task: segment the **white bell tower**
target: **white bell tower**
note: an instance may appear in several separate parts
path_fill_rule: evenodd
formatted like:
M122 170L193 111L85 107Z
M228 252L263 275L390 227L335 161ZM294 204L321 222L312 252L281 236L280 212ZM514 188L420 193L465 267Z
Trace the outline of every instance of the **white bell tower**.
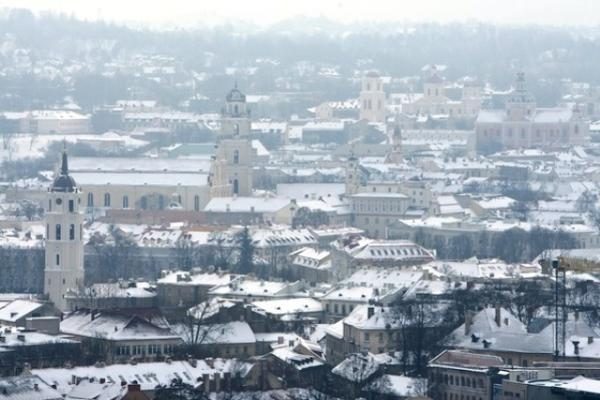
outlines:
M44 282L44 292L60 311L68 311L65 296L70 293L77 294L83 289L84 281L83 215L80 211L80 201L81 191L76 185L75 181L68 173L68 163L66 149L62 153L61 169L49 190L45 213L46 225L45 265Z

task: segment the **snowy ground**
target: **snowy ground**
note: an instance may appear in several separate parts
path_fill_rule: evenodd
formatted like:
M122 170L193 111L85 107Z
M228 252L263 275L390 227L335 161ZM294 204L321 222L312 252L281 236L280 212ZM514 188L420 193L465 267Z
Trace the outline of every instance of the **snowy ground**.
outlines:
M102 135L94 135L90 134L84 135L61 135L57 134L51 135L24 134L11 135L8 139L0 140L0 162L11 160L18 160L26 158L38 158L43 157L49 146L54 142L61 142L64 140L69 143L75 143L79 140L83 140L87 139L98 140L102 138ZM127 136L123 136L126 146L136 147L145 142L134 139Z

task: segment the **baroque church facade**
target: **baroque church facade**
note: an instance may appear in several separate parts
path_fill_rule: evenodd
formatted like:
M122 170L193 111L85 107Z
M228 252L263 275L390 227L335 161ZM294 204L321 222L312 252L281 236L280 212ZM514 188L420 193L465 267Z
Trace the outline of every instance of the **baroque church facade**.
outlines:
M589 139L588 129L589 125L577 107L559 107L545 108L537 107L535 98L528 91L524 73L518 73L514 84L514 88L505 105L504 109L481 110L475 124L477 147L479 151L490 152L509 149L530 148L552 149L585 144Z

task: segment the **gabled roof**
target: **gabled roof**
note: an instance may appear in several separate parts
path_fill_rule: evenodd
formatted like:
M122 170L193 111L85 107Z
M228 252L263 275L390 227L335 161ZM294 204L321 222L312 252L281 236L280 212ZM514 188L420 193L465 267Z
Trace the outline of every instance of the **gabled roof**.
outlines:
M12 322L13 323L43 307L45 304L29 300L24 300L18 299L11 302L2 308L0 308L0 321Z
M158 340L167 339L176 340L181 338L168 329L160 327L140 317L113 313L99 312L94 314L92 319L92 313L86 310L80 310L69 315L60 322L60 331L67 334L84 337L97 338L114 341L123 340Z

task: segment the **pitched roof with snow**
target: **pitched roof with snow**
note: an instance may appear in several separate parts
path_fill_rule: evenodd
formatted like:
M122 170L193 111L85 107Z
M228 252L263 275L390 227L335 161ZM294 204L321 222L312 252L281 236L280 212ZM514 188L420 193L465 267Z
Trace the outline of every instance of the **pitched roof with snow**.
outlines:
M157 340L178 340L181 338L168 329L160 327L147 321L141 317L101 312L94 313L92 319L92 313L86 310L80 310L70 314L61 321L59 330L63 333L81 337L96 338L100 338L113 341L126 340L130 341Z

